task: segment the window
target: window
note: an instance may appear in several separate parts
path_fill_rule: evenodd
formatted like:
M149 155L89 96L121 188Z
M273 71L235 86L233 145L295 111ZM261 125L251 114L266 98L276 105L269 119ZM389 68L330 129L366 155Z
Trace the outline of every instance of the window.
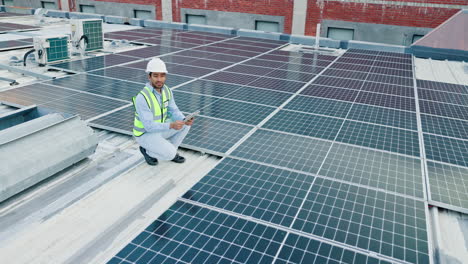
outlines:
M327 37L332 39L339 40L353 40L354 38L354 29L338 28L332 27L328 27Z
M95 7L92 5L80 5L80 12L87 13L95 13Z
M13 0L3 0L2 3L3 5L8 6L14 6Z
M256 20L255 23L255 30L270 32L279 32L279 23L277 22L264 21L260 21Z
M186 23L189 24L198 24L205 25L207 24L206 17L207 16L201 15L196 15L186 14Z
M152 11L140 10L134 10L134 18L143 19L154 19L154 17L151 12Z
M55 2L47 1L41 1L41 4L42 8L49 9L56 9Z
M425 36L423 35L414 34L412 39L412 43L414 43L423 37Z

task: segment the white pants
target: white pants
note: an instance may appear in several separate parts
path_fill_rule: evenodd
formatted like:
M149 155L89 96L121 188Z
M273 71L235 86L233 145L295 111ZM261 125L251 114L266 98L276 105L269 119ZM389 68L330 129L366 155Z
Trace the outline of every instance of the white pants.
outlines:
M172 129L166 132L150 133L146 133L139 137L136 137L136 141L140 144L139 145L145 149L148 155L159 160L172 160L176 156L178 148L189 131L190 126L185 125L182 129L178 130Z

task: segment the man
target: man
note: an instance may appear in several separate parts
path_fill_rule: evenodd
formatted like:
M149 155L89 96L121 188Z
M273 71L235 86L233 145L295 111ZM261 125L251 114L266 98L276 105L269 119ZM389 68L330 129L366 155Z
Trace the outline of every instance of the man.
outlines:
M148 164L154 166L158 164L158 160L171 160L177 163L183 163L186 159L177 153L177 149L189 131L190 128L193 123L193 119L183 122L184 116L178 108L174 100L172 92L165 84L167 71L165 63L160 58L153 58L147 65L146 73L147 71L149 80L144 88L133 100L135 108L135 115L133 133L140 146L140 150Z

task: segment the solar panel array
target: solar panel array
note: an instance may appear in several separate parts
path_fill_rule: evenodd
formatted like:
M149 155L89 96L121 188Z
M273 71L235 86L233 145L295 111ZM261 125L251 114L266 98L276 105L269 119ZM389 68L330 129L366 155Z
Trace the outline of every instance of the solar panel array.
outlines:
M33 39L28 38L28 39L11 40L5 41L0 41L0 51L7 50L15 49L32 47L33 45Z
M176 103L184 113L201 111L182 146L223 156L223 160L175 204L112 259L110 263L182 262L187 263L273 263L345 263L378 262L428 263L432 262L431 233L426 219L428 203L464 212L468 212L467 157L467 105L463 99L468 95L468 87L414 79L411 55L364 50L349 50L339 56L293 52L278 50L285 42L207 33L157 29L139 29L108 33L105 38L123 39L155 45L113 55L53 65L58 68L82 73L33 86L18 88L0 94L0 99L26 105L33 103L61 111L79 113L87 118L92 126L131 135L134 109L129 99L138 92L146 80L144 69L150 56L159 56L166 62L169 70L168 83L172 87ZM102 103L101 111L92 107ZM87 105L79 103L89 99Z
M38 27L26 25L14 23L4 22L0 22L0 32L7 32L26 31L41 29Z

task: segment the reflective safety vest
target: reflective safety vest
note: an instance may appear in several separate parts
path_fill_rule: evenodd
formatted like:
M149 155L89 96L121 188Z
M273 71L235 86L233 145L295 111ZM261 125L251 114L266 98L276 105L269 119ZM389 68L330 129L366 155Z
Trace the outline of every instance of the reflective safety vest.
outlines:
M160 105L156 97L152 91L151 93L151 89L146 86L145 85L144 89L138 93L143 95L150 109L153 113L153 121L159 123L164 123L167 118L167 109L172 95L168 87L165 84L162 89L161 98L162 105ZM144 128L143 122L140 120L138 114L136 110L136 95L133 99L133 103L135 108L135 114L133 131L133 135L137 137L143 135L146 131Z

